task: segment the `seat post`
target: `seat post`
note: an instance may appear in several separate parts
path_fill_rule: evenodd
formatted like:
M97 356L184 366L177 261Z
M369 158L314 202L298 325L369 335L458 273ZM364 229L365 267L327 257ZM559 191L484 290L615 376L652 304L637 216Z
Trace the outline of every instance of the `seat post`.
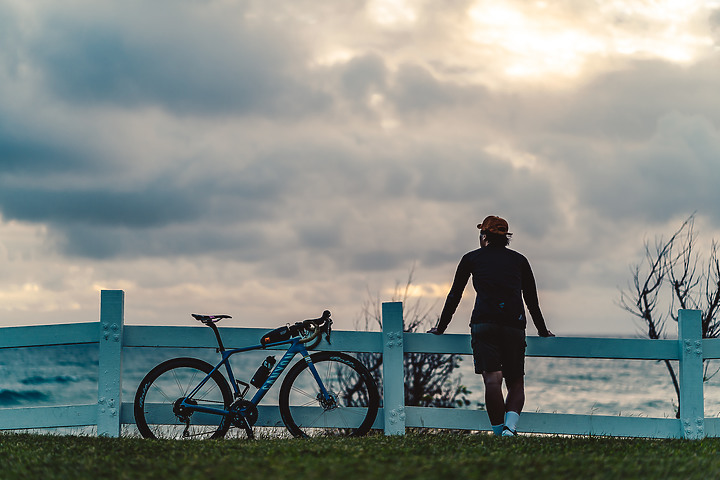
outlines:
M213 330L218 343L218 347L219 352L224 352L225 350L219 331L215 323L211 321L204 323Z

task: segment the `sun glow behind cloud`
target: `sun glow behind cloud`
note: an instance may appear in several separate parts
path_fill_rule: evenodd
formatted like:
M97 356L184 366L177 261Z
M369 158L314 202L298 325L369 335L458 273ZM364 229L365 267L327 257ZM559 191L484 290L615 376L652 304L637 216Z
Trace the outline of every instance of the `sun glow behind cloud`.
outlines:
M355 55L353 52L347 49L337 47L329 49L325 52L320 54L310 62L310 67L316 66L329 67L338 64L348 63Z
M659 58L675 62L690 62L704 50L712 47L713 43L707 20L710 9L707 2L679 0L599 3L597 10L560 13L547 2L519 3L481 0L469 9L470 27L468 37L508 77L520 78L549 76L574 77L581 73L590 59L612 56L625 56Z
M358 16L349 16L347 23L332 26L315 35L314 54L310 66L323 68L341 65L367 53L369 44L382 58L391 73L408 63L421 65L437 78L459 84L478 84L501 89L515 82L538 82L546 87L564 87L580 78L618 68L624 60L657 59L686 65L715 51L710 16L719 3L699 0L653 0L562 3L541 1L475 0L469 8L448 14L438 12L436 3L407 0L370 0ZM409 36L413 41L397 43L400 34Z
M392 26L411 24L417 20L417 15L414 9L409 5L413 2L406 0L374 0L369 3L368 8L370 14L373 19L381 25Z
M573 75L579 72L586 55L602 52L603 46L601 42L579 30L564 28L556 19L531 16L508 5L482 1L468 12L474 27L470 38L479 45L496 48L498 53L506 58L504 72L511 76L535 76L550 73L561 73Z

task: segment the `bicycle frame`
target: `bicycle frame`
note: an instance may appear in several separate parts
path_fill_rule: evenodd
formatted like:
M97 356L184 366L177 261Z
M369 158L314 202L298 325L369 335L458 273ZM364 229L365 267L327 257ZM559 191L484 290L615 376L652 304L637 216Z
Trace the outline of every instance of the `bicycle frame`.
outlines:
M240 398L241 394L230 364L229 359L232 355L249 351L258 350L281 345L290 344L289 348L275 366L268 377L249 402L256 406L258 405L296 355L300 354L308 365L309 369L317 383L324 398L331 399L311 359L308 351L300 338L296 338L266 345L259 344L252 346L228 350L225 350L215 325L210 325L217 337L219 346L218 352L222 355L222 359L188 395L182 400L181 405L188 410L219 415L228 415L228 410L191 404L185 400L190 399L200 390L216 371L224 365L228 378L233 390L235 399Z

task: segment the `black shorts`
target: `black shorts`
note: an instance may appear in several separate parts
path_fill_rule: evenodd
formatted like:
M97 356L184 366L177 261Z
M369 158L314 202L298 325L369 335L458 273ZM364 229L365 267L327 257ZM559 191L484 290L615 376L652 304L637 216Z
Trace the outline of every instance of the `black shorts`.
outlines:
M525 337L525 330L497 324L482 323L478 324L471 324L471 333L473 354L476 373L502 371L505 378L510 379L524 376L524 364L526 344Z

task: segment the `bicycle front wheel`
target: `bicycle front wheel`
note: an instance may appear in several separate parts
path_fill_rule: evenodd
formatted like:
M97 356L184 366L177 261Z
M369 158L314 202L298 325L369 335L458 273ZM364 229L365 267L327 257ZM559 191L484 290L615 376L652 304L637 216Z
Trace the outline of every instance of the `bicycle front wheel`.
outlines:
M282 419L290 432L297 437L332 435L341 436L361 436L367 433L374 423L379 407L379 394L375 383L367 368L354 358L344 353L320 352L313 354L310 358L325 388L328 395L324 395L307 362L302 359L289 371L281 387L279 398L279 406Z
M134 404L134 413L137 426L142 436L148 438L191 439L222 438L230 426L229 416L199 412L182 407L183 398L189 405L227 410L232 402L233 397L228 383L219 371L214 372L200 390L191 397L187 397L214 368L209 363L193 358L176 358L162 363L149 372L141 382L136 393Z

